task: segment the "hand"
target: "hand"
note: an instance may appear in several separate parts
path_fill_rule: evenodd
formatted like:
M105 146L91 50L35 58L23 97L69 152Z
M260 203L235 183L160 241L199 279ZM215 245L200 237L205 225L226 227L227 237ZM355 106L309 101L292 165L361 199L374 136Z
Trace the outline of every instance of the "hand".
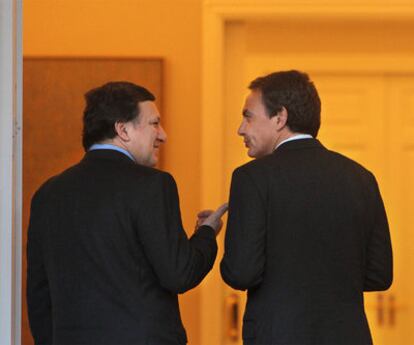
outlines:
M204 210L200 211L197 215L197 219L195 227L195 230L197 230L208 217L209 216L215 211L213 210L207 209L209 210Z
M215 232L217 236L221 229L223 225L221 218L224 215L228 208L228 203L225 203L219 207L216 211L208 210L204 210L198 213L197 218L198 216L197 223L197 229L199 226L206 225L212 227Z

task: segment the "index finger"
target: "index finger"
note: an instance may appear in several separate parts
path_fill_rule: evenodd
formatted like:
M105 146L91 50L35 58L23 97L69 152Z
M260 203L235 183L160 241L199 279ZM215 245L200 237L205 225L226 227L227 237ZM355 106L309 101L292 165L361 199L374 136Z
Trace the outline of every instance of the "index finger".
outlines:
M228 203L225 203L221 205L221 206L216 209L215 213L217 213L220 217L224 215L224 214L228 209Z

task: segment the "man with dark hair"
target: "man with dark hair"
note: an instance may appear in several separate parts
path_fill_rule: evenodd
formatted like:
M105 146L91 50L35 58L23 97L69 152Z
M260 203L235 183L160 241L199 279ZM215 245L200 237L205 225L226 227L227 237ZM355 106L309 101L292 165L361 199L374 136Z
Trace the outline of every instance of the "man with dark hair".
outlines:
M320 124L320 101L316 88L306 74L296 71L274 73L254 80L244 106L243 117L238 133L243 137L249 156L257 159L238 168L233 172L229 205L229 215L225 243L225 252L221 265L222 278L233 288L248 291L246 311L244 316L243 337L245 344L292 344L298 345L311 344L342 345L371 344L372 340L364 311L363 292L389 289L392 281L392 254L388 224L382 200L375 177L359 164L337 153L327 150L316 138Z
M214 212L205 211L198 214L198 227L189 240L182 226L176 183L171 175L153 168L157 162L159 146L166 141L166 135L160 123L160 117L152 94L144 88L127 82L112 82L87 92L84 116L83 143L86 153L81 162L47 181L35 194L32 201L28 240L27 300L30 326L36 344L183 344L188 341L180 317L177 295L197 286L211 269L216 256L217 247L215 238L221 227L221 217L226 210L226 204Z

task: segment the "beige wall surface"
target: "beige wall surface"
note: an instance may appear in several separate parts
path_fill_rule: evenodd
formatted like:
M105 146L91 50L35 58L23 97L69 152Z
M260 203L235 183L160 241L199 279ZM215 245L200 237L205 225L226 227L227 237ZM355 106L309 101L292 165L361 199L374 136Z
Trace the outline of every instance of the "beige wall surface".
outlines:
M201 26L202 0L25 0L23 8L23 52L25 57L42 56L146 57L161 57L164 61L164 72L163 107L162 122L168 134L168 139L162 154L163 169L172 173L178 183L183 221L189 235L192 232L196 214L200 204L199 196L200 182L200 120ZM199 314L200 290L196 289L180 297L182 317L189 339L189 344L198 344L200 337L200 318ZM27 329L27 323L23 323L23 329Z

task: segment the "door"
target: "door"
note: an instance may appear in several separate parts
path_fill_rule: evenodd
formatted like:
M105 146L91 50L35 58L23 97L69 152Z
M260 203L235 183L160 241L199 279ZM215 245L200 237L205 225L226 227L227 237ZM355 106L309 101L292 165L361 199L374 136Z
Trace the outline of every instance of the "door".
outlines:
M413 294L414 274L414 259L413 236L414 215L413 211L414 201L414 75L394 75L386 77L386 93L388 102L386 108L386 115L389 119L387 126L387 137L389 154L387 168L387 179L384 185L385 189L386 205L392 228L392 236L394 255L394 282L391 290L383 295L382 299L384 314L382 325L379 327L386 336L384 344L414 344L414 298Z
M241 139L235 135L241 120L241 110L249 82L258 76L278 70L298 69L308 72L318 88L322 102L322 124L319 138L324 145L361 163L374 173L378 180L389 219L394 253L394 283L389 291L365 293L366 311L375 345L399 345L414 344L414 303L412 293L414 263L413 236L411 228L414 224L414 216L411 209L414 202L414 77L412 65L400 62L400 67L395 61L405 61L410 54L410 36L414 29L414 25L390 22L386 27L380 22L302 21L281 21L275 22L233 22L226 26L224 60L224 149L223 166L224 190L228 192L232 170L249 160ZM222 284L224 309L222 344L241 344L241 325L245 302L245 294L237 292ZM407 72L401 75L402 66L406 66ZM397 50L395 42L399 42Z

